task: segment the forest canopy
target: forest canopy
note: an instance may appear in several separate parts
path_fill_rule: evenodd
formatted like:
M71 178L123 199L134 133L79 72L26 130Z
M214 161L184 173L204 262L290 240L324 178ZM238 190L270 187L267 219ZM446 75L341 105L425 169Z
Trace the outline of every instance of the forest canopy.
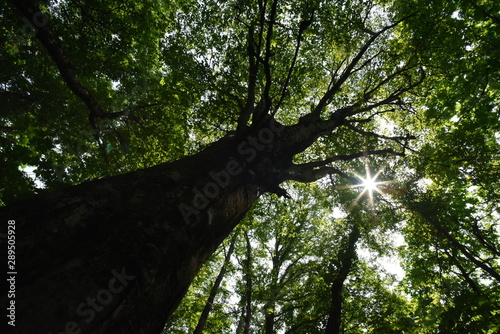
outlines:
M0 5L0 204L4 206L93 180L107 178L177 160L203 151L214 143L241 137L238 151L250 164L267 151L264 144L280 136L276 132L253 132L271 119L288 129L313 129L315 135L290 148L283 144L275 149L280 157L290 152L290 161L268 160L265 171L244 166L254 175L270 175L259 187L258 199L197 275L184 299L165 325L164 333L325 333L497 333L500 329L500 4L493 1L471 0L436 1L334 0L139 1L64 0L4 2ZM299 139L300 130L289 135ZM397 271L386 263L396 263Z

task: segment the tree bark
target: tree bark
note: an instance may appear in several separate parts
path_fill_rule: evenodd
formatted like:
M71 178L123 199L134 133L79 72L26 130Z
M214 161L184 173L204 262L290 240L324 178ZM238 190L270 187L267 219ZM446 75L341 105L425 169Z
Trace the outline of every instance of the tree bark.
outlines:
M265 334L271 334L275 333L275 316L276 318L275 310L276 304L277 290L274 284L271 288L269 300L267 302L265 306Z
M252 204L266 191L274 191L285 178L283 174L291 165L292 157L317 138L317 128L311 125L299 125L284 127L271 119L260 128L251 130L245 134L219 140L200 153L172 162L122 175L88 182L11 205L0 209L1 221L16 220L16 333L52 332L109 333L160 333L167 319L179 303L200 267L238 223ZM2 301L7 302L6 295L1 295Z
M172 162L114 177L94 181L47 194L0 209L1 221L16 221L16 333L135 333L139 334L160 333L166 320L180 302L198 269L238 223L252 204L265 192L287 195L279 186L281 182L295 178L304 182L312 182L329 173L343 174L337 169L327 166L329 159L313 164L293 165L292 158L313 144L318 137L330 134L348 118L363 114L381 106L391 104L420 83L425 76L422 71L420 80L399 88L382 100L372 101L372 95L393 78L405 76L415 65L409 65L396 71L370 89L359 102L328 111L328 116L322 114L350 76L364 66L359 64L378 37L399 24L401 20L373 34L337 77L310 114L301 117L297 124L285 128L274 121L270 88L274 84L270 69L271 45L277 5L275 0L271 7L266 33L261 26L259 38L265 38L265 47L259 44L258 50L249 49L249 58L257 58L258 52L265 51L260 65L250 63L249 91L244 115L239 120L237 135L219 140L198 154ZM97 120L121 117L126 111L112 112L102 107L89 89L82 84L61 47L61 42L41 13L35 0L10 0L36 31L36 36L55 63L65 83L88 108L91 125L98 130ZM255 106L257 87L254 80L264 74L263 108ZM267 6L261 8L261 25L265 22ZM0 300L7 302L7 295L1 295Z
M338 272L331 286L331 308L326 327L325 334L336 334L340 333L341 326L342 306L343 297L342 294L343 285L352 267L353 262L356 258L356 243L359 237L359 230L355 224L351 232L350 231L348 242L345 250L338 256L341 264Z

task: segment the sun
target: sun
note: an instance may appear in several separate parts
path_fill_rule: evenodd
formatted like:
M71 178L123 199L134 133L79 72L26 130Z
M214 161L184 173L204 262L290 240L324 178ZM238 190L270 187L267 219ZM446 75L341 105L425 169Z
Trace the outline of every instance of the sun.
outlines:
M379 191L377 187L377 185L381 183L380 182L376 182L379 176L381 172L382 173L383 169L380 169L372 178L371 174L371 170L369 165L366 161L365 163L365 167L366 175L367 176L363 177L355 173L355 176L362 181L360 185L360 187L364 187L364 192L369 191L367 192Z
M378 179L384 170L384 168L379 169L372 177L371 169L367 160L365 162L365 175L363 176L355 172L352 172L355 177L361 181L359 184L354 184L349 186L349 188L362 188L361 192L358 195L352 204L351 203L350 209L353 209L357 204L363 197L367 197L371 208L374 209L374 194L377 193L384 196L383 188L379 186L394 182L392 181L379 181Z
M361 186L368 191L378 191L377 186L378 183L377 183L375 178L371 178L367 177L366 179L362 179L362 181Z

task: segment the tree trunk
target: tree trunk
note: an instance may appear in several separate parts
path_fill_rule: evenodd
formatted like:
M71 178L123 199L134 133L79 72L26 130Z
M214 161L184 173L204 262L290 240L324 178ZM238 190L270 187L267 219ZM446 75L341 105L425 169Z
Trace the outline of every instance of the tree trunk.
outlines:
M306 148L319 135L314 126L301 124L285 128L271 119L261 127L235 137L223 138L196 155L123 175L88 182L8 206L0 209L2 221L15 220L16 234L16 308L16 333L68 332L89 333L160 333L166 321L182 299L194 276L200 267L238 223L249 208L263 192L278 189L279 182L285 179L282 172L290 167L293 155ZM5 294L0 297L6 306L8 301Z
M279 290L281 287L279 283L279 276L280 270L282 263L281 244L281 240L278 236L275 241L274 250L272 258L271 280L270 285L269 298L265 306L265 334L271 334L275 333L276 311L276 304L278 296Z
M461 264L458 258L455 254L451 254L448 250L444 249L443 252L447 255L450 260L459 270L462 277L467 283L471 289L473 291L477 294L481 296L482 292L480 288L475 282L470 275L470 271L469 273Z
M356 243L359 237L359 229L355 224L351 232L350 231L348 242L345 250L339 254L340 269L331 285L331 297L332 295L330 313L328 319L325 334L340 334L342 310L342 303L343 299L342 294L343 285L351 269L353 262L356 257Z
M265 307L265 334L273 334L275 333L274 329L275 323L275 309L276 303L275 303L277 292L275 288L272 288L270 298Z
M233 238L229 247L222 266L220 271L217 277L211 290L208 298L199 320L197 325L192 334L202 334L204 328L212 307L214 301L221 284L226 272L228 264L231 258L235 245L237 237L236 233Z
M487 273L493 278L499 282L500 282L500 273L498 272L491 266L485 261L478 256L474 254L472 250L468 247L460 242L434 217L430 214L428 214L429 209L433 206L426 202L413 202L408 205L409 209L417 213L426 221L435 228L438 233L447 239L454 248L459 251L470 261L479 268L483 269Z
M247 232L248 231L244 231L244 235L246 243L246 258L243 262L243 268L245 284L244 290L240 303L242 312L238 326L236 330L236 334L249 334L250 330L250 323L252 315L252 292L253 288L252 271L252 247L250 242L250 238Z

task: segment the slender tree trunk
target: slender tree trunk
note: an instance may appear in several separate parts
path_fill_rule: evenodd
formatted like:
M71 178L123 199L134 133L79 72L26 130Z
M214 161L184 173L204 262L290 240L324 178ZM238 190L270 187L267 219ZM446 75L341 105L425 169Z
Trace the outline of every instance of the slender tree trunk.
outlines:
M252 314L251 303L252 305L252 291L253 287L252 272L252 248L249 237L248 233L244 230L244 235L246 243L246 258L243 262L243 267L245 284L244 291L240 303L242 310L240 320L237 327L236 332L238 334L249 334L250 329L250 325Z
M1 208L0 217L2 221L16 220L16 333L57 333L61 332L98 333L160 333L169 316L181 301L194 276L204 262L235 227L252 204L263 192L278 190L278 184L287 177L282 173L291 166L292 157L312 143L321 130L308 123L284 128L272 119L244 134L220 140L196 155L135 172L85 183ZM5 294L0 297L5 306L8 301Z
M197 325L192 334L200 334L202 333L211 310L216 296L221 284L227 270L227 266L231 258L235 245L237 237L237 234L235 234L228 249L225 257L224 262L218 275L211 290L205 306L203 310Z
M325 334L339 334L341 326L342 307L343 297L342 295L343 285L352 267L353 262L356 258L356 243L359 237L359 230L355 224L351 232L350 231L348 242L345 250L339 254L339 258L341 265L339 270L331 286L331 308L326 327Z
M265 334L273 334L275 331L276 309L276 302L278 297L279 289L279 274L282 263L282 255L281 240L278 236L275 241L274 252L272 256L272 265L271 276L270 293L269 298L265 306Z
M469 286L476 294L481 295L482 293L481 289L479 287L475 282L470 275L470 274L461 264L456 255L452 254L448 251L444 249L444 253L449 257L452 262L459 270L463 279L466 281Z
M252 301L252 291L253 287L252 272L252 248L249 237L247 232L245 230L245 236L247 255L246 269L245 282L245 314L244 321L243 334L250 334L250 324L252 316L252 307L251 309Z
M500 273L498 272L491 266L486 262L476 256L471 250L471 249L461 243L455 238L452 235L440 222L430 215L427 212L431 206L426 206L428 205L424 202L420 203L410 203L409 206L410 209L416 212L432 226L436 229L436 231L448 240L453 247L459 251L471 262L478 267L482 269L486 272L493 278L500 282Z

